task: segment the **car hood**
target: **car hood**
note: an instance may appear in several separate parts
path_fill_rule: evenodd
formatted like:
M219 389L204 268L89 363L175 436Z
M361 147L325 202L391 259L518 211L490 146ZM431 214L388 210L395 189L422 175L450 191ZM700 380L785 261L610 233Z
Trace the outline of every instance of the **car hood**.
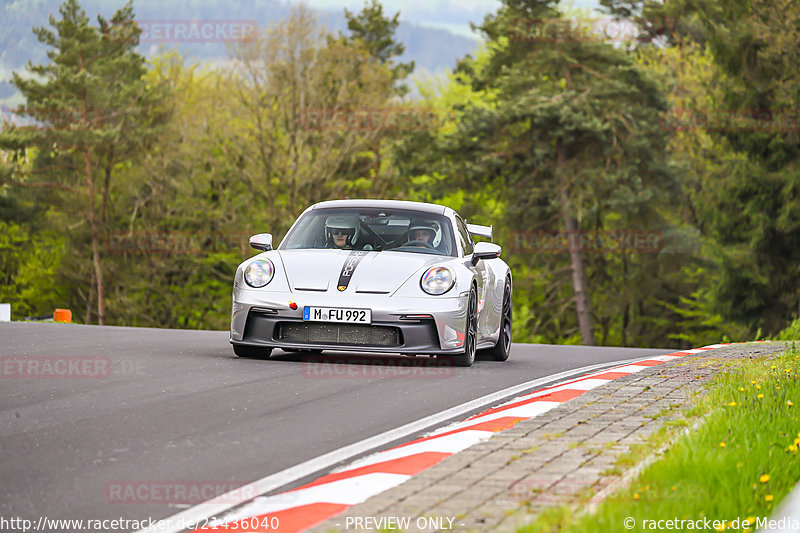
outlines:
M349 250L286 250L278 252L285 270L286 276L292 291L309 291L314 292L337 291L346 262L350 265L352 273L347 289L358 293L392 294L398 289L412 276L426 267L441 263L453 258L438 255L397 252L364 252ZM358 261L353 269L353 263Z

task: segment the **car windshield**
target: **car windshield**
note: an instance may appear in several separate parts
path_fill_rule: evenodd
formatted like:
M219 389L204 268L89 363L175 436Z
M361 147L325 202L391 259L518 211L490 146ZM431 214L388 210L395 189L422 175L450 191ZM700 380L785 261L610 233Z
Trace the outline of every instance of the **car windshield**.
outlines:
M446 216L426 212L403 209L328 208L313 210L304 214L282 242L279 249L283 250L302 249L342 249L376 251L389 251L456 256L456 249L451 222Z

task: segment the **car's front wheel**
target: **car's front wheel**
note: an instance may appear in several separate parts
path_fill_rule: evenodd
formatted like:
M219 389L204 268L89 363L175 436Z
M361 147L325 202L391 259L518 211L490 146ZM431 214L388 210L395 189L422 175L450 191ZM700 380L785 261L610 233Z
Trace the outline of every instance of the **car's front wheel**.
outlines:
M239 357L245 358L268 359L272 353L272 348L233 344L233 352Z
M475 360L477 332L477 296L474 287L470 291L467 309L467 315L464 345L465 349L463 354L452 356L453 363L457 366L466 367L471 367Z

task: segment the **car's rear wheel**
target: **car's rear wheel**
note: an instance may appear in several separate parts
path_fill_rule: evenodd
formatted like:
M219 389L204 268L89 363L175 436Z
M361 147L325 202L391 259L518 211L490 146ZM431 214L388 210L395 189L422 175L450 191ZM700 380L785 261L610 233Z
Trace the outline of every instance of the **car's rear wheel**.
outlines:
M494 348L487 350L486 353L496 361L504 361L508 359L511 349L513 308L512 303L512 292L510 279L507 279L505 283L503 298L500 326L500 334L497 343Z
M268 359L272 353L272 348L233 344L233 352L239 357L245 358Z
M462 367L471 367L475 360L477 332L477 297L475 289L473 287L470 292L467 309L467 316L465 332L465 339L464 343L465 349L463 354L452 356L452 360L455 365Z

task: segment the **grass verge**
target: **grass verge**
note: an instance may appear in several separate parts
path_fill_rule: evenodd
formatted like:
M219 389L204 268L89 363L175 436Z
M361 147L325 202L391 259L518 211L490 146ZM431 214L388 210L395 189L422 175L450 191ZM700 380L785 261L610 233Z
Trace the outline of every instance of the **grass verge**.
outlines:
M709 385L709 392L690 407L691 418L700 414L704 423L679 437L680 423L656 434L651 442L653 448L670 433L676 438L661 458L651 464L628 486L602 502L593 514L577 512L572 505L545 510L533 523L518 530L519 533L545 532L650 531L657 529L680 530L754 531L774 510L776 504L789 493L800 478L800 353L793 344L791 350L762 359L731 360L728 371L720 374Z

